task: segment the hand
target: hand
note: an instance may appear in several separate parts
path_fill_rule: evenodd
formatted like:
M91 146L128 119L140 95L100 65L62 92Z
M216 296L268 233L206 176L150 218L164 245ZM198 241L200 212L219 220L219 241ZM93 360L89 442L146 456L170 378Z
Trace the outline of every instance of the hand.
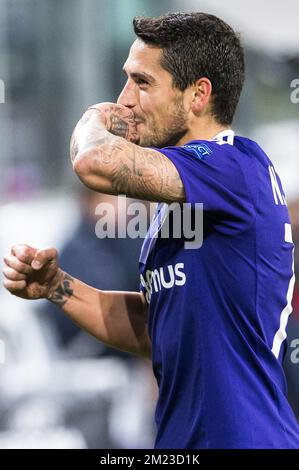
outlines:
M17 244L12 247L10 254L4 258L5 266L3 269L4 280L3 285L13 295L26 299L35 299L46 298L50 299L54 291L60 284L63 273L58 266L57 256L57 252L55 248L50 248L39 250L24 244Z
M100 103L92 106L87 110L77 124L71 137L70 148L71 161L73 162L78 155L83 153L88 149L104 143L108 141L107 131L115 135L123 138L130 142L138 143L139 139L133 111L123 105L112 103Z
M100 113L100 119L105 126L106 130L113 134L117 136L122 137L129 141L135 143L138 139L137 127L135 121L134 114L132 110L120 104L110 103L100 103L91 106L87 109L87 113L90 110L94 110Z

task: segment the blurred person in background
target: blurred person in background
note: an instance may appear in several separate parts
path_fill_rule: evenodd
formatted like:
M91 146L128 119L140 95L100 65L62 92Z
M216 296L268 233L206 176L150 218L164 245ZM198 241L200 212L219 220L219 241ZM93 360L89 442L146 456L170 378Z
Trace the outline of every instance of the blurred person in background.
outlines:
M63 358L74 359L96 357L114 357L127 362L131 381L130 390L124 390L117 403L111 411L110 424L111 439L114 446L119 447L130 447L133 443L146 448L152 442L154 433L152 415L155 400L157 395L152 372L147 362L120 350L109 347L81 329L66 316L62 315L58 306L49 302L40 309L49 326L54 329L54 336L58 343L59 350ZM77 228L61 250L59 258L61 268L91 286L103 290L111 289L127 291L136 291L139 286L138 268L136 262L138 258L142 242L140 238L132 240L125 238L111 238L107 237L100 239L96 236L95 229L96 224L99 219L99 211L95 210L102 204L108 205L115 210L110 213L115 215L115 220L111 220L117 231L118 215L118 198L82 188L79 201L81 217ZM143 430L141 438L139 429ZM128 204L134 200L126 200Z
M151 358L159 387L159 396L156 413L157 431L156 448L297 448L299 444L299 429L287 399L285 379L281 365L285 350L285 322L289 315L294 276L292 269L293 245L287 208L281 183L270 160L254 141L234 135L231 124L244 81L244 63L243 50L238 37L226 23L211 15L201 13L169 14L159 18L135 18L133 27L137 36L124 68L128 79L116 105L104 103L90 107L77 125L71 143L71 157L75 171L86 186L101 193L118 194L159 202L158 211L143 245L140 258L141 292L102 291L91 287L74 278L59 267L55 248L39 249L24 245L15 245L5 260L4 285L13 294L26 299L46 298L62 308L69 317L104 343L139 356ZM160 229L170 202L204 203L204 238L202 247L192 250L185 249L185 237L164 239L154 236Z
M104 238L100 239L96 236L95 227L99 217L96 213L96 207L102 203L111 205L115 210L116 220L111 222L117 226L117 197L101 194L82 188L79 196L80 218L77 228L64 245L60 252L60 262L61 268L93 287L105 290L113 287L118 290L136 291L139 285L138 267L135 260L138 258L142 243L140 239L130 240L126 238ZM132 359L132 356L108 347L97 341L72 322L65 316L61 315L59 307L52 303L47 303L42 309L47 318L54 326L61 350L70 357L98 356L114 355L124 359Z
M124 390L111 411L110 423L110 429L112 444L117 447L129 447L133 444L147 447L152 441L154 432L152 418L153 405L156 398L156 389L148 362L117 349L109 347L84 331L66 316L62 315L59 306L49 302L39 309L48 325L54 327L54 336L57 340L60 354L65 358L73 359L97 357L113 357L126 362L129 368L131 381L130 390ZM91 286L97 288L108 290L112 287L118 290L129 291L136 291L139 286L138 266L136 262L138 258L142 242L140 238L132 240L125 238L111 238L107 237L100 239L96 236L95 229L96 224L100 217L96 208L102 204L115 209L110 212L116 216L111 222L117 231L118 217L118 201L116 197L98 193L94 191L83 188L79 194L80 218L77 228L60 251L60 264L62 269ZM96 446L97 435L95 435L94 446ZM127 205L134 200L126 200ZM143 429L141 437L138 430Z

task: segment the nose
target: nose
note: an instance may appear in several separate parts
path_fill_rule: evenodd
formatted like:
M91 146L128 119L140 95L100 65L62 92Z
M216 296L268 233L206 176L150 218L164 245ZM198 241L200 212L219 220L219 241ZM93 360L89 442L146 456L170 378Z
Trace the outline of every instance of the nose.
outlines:
M125 85L118 98L117 103L125 106L131 108L135 107L137 103L136 90L135 83L129 80L128 80Z

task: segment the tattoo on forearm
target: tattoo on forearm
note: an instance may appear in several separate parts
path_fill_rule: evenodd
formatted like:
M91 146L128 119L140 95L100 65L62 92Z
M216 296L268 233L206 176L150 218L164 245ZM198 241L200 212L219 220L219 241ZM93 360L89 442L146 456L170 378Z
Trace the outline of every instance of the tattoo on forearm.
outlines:
M123 109L119 110L108 109L103 116L103 123L98 118L94 119L94 115L87 114L89 110L95 110L103 114L99 109L91 107L83 116L78 123L75 130L72 135L70 145L70 156L72 164L79 153L79 152L83 152L92 147L98 146L106 142L112 134L126 139L130 136L135 135L133 131L135 125L134 120L126 117L127 121L122 118ZM88 125L88 131L84 130L85 125Z
M113 192L117 194L123 194L141 199L156 201L175 202L173 201L183 202L185 197L183 185L177 171L172 163L162 154L154 150L142 148L128 142L121 142L121 144L107 144L101 148L103 154L112 156L110 172ZM100 160L97 164L101 165Z
M169 159L157 151L140 147L126 140L128 136L132 134L134 127L130 127L130 118L122 114L122 110L113 109L106 110L107 126L99 124L94 126L90 126L88 135L85 141L85 149L91 148L95 150L90 157L90 179L86 183L90 188L101 192L101 188L97 180L97 176L104 177L108 176L111 183L111 194L125 194L130 197L161 202L183 202L185 198L184 187L175 167ZM74 140L71 155L76 155L78 148Z
M184 187L177 171L171 161L162 154L154 150L143 148L107 133L107 137L100 142L96 147L97 149L91 162L91 188L97 191L102 191L97 185L96 175L103 176L109 175L111 183L111 194L125 194L129 197L160 202L183 202L185 199Z
M63 272L63 276L61 280L60 284L55 290L51 296L50 300L57 305L61 307L63 307L66 302L73 294L73 290L72 285L74 281L74 277L73 279L69 274Z

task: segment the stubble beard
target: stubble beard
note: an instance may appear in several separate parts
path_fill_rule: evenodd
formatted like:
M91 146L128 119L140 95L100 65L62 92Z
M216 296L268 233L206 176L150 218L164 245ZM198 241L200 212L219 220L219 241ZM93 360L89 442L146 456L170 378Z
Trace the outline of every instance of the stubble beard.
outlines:
M140 137L139 145L143 147L154 147L161 148L169 146L175 146L179 141L187 132L187 114L184 108L183 102L183 98L179 97L176 101L173 106L172 112L170 114L169 119L165 126L157 125L154 121L150 124L147 130L141 138Z

